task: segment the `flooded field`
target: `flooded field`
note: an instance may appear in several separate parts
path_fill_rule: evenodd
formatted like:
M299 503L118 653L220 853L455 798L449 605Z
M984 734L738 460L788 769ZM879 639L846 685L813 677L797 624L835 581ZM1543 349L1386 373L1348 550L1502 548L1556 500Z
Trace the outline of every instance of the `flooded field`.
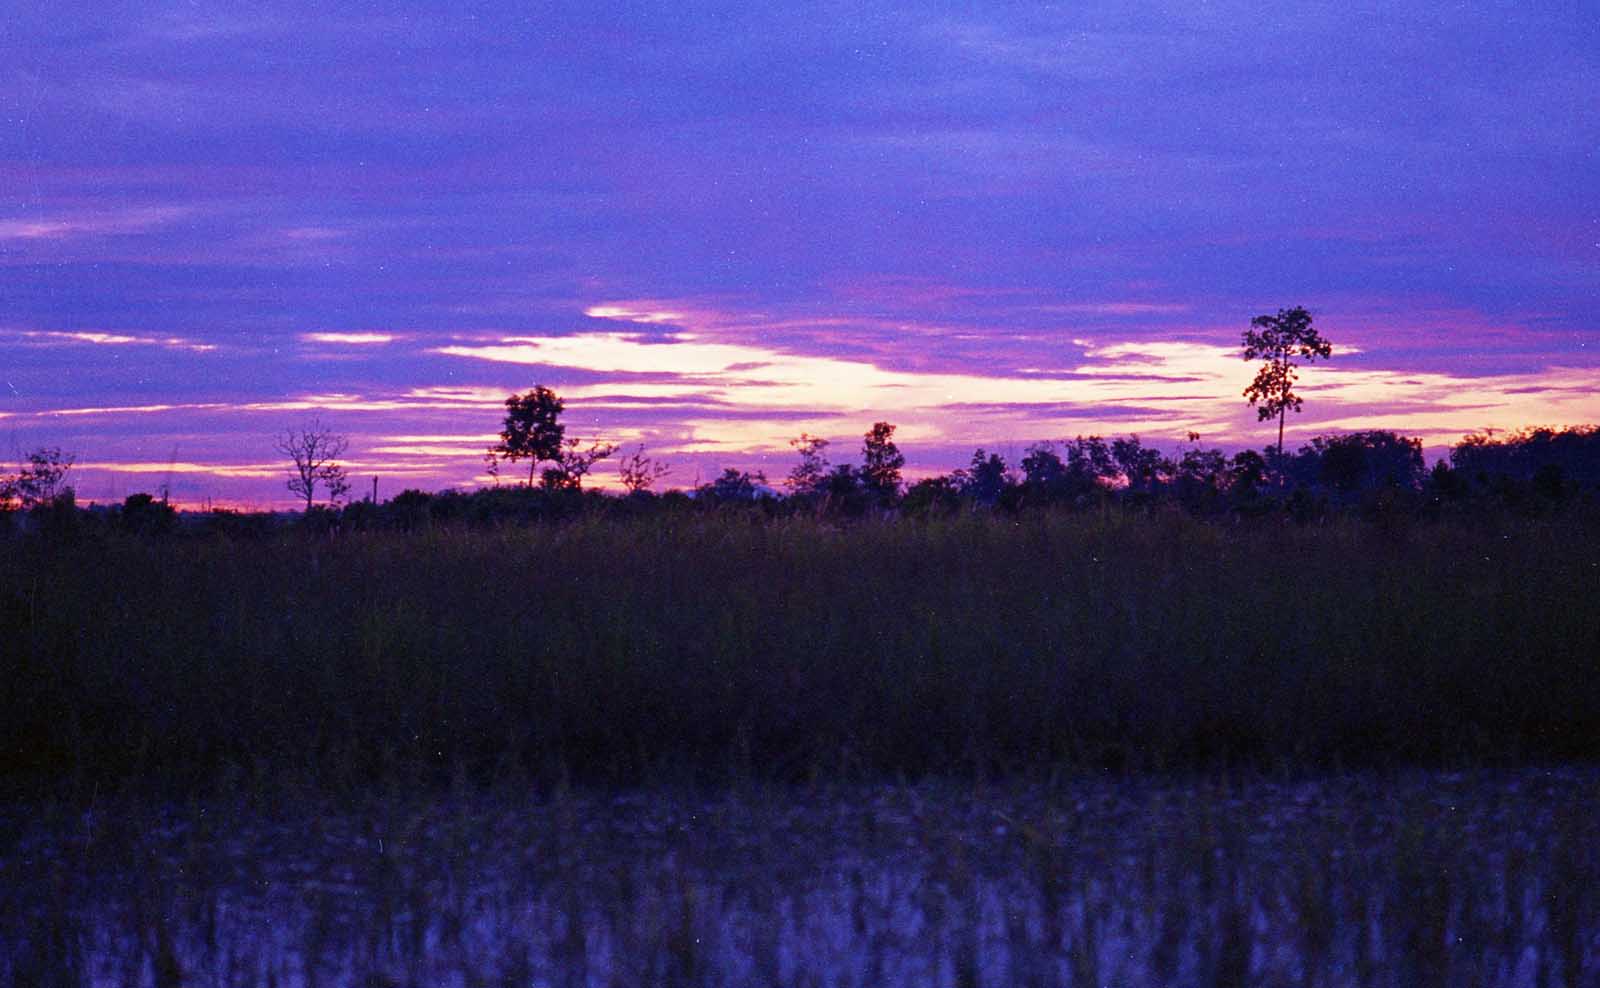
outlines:
M20 985L275 986L681 986L1498 985L1569 986L1600 984L1600 771L1567 769L1470 775L1434 774L1235 784L1114 780L974 789L971 785L749 790L709 795L679 792L571 793L536 800L468 793L422 801L396 793L310 808L304 798L154 807L102 806L91 812L12 806L5 811L0 849L0 983Z

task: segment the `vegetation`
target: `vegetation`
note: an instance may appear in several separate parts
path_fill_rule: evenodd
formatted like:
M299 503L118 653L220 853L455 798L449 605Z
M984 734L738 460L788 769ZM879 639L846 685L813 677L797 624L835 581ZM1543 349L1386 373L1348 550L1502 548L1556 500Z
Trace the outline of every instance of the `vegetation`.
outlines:
M1274 451L1280 456L1284 451L1284 423L1287 410L1299 412L1304 400L1292 391L1296 378L1297 358L1309 362L1318 358L1327 359L1332 355L1331 344L1313 328L1311 314L1301 306L1288 309L1280 309L1276 315L1263 315L1252 318L1251 328L1243 334L1244 359L1264 361L1256 376L1244 393L1250 404L1258 406L1259 421L1278 418L1278 441Z
M299 428L288 430L276 440L275 449L292 460L292 470L287 486L289 490L304 499L306 512L310 512L314 506L319 487L325 490L328 504L335 504L349 492L349 485L343 469L338 462L348 449L348 438L325 428L317 419Z
M563 447L565 427L558 421L565 404L550 388L537 386L525 394L509 396L505 401L506 413L500 442L488 450L489 457L498 457L512 463L525 458L529 461L528 487L532 487L538 462L559 461Z
M575 777L618 781L668 775L804 778L1029 773L1059 767L1183 768L1239 763L1288 767L1591 758L1600 753L1600 684L1593 662L1600 631L1600 517L1577 505L1556 515L1480 514L1441 523L1374 524L1355 516L1300 526L1269 516L1214 523L1155 508L979 513L851 525L671 497L631 518L625 500L518 490L500 495L612 507L559 525L474 527L467 518L431 518L434 501L383 506L423 513L412 531L247 527L157 539L86 520L73 536L14 535L0 558L0 774L10 781L170 779L186 784L280 772L333 782L380 777Z

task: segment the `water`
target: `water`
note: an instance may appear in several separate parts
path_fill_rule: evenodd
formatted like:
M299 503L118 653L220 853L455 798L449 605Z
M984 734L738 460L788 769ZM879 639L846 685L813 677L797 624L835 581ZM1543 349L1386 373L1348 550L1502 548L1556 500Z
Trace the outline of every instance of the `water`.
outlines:
M307 799L65 811L11 806L0 825L0 984L37 985L683 986L1492 985L1600 985L1600 771L1565 769L1515 773L1342 778L1292 784L1096 781L980 789L943 785L693 794L679 792L581 793L540 800L466 794L423 800L393 794L307 808Z

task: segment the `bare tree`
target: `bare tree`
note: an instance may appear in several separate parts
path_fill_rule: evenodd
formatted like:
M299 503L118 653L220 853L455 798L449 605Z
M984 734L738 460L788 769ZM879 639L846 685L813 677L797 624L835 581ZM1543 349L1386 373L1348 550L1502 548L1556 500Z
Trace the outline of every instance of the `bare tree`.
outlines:
M629 494L633 494L650 490L655 481L668 475L671 471L670 465L653 459L644 455L644 446L641 444L632 455L622 459L619 464L619 473L622 484Z
M314 505L318 486L325 488L328 502L332 505L348 493L349 487L343 469L337 462L349 446L347 438L324 427L316 418L300 428L288 430L278 438L274 449L293 460L293 470L287 484L287 489L305 499L305 509L308 513Z
M19 472L11 476L0 476L0 510L8 510L13 500L17 501L24 509L54 502L58 496L66 496L69 500L73 489L62 483L75 461L74 454L64 453L59 447L41 447L27 454Z
M576 438L567 438L562 440L559 452L555 459L557 466L544 470L541 476L543 487L548 490L566 489L575 490L581 488L582 478L588 474L596 463L611 456L617 448L615 444L595 441L586 449L581 448L581 441Z

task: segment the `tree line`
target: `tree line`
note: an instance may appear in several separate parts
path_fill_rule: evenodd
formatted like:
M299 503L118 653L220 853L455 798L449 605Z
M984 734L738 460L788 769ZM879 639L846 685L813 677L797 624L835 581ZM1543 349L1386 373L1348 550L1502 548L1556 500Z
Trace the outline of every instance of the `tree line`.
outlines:
M829 439L805 433L789 441L799 461L774 485L763 472L731 469L687 491L654 492L672 468L639 446L617 460L618 479L630 504L692 501L701 505L760 504L768 511L850 516L887 512L921 514L971 509L1012 511L1045 505L1175 504L1194 514L1288 512L1307 518L1354 506L1390 511L1477 500L1537 511L1594 493L1600 486L1600 426L1469 434L1430 470L1424 464L1421 441L1384 429L1315 436L1292 453L1283 445L1287 412L1300 412L1304 400L1294 391L1299 365L1332 357L1332 344L1315 329L1310 311L1296 307L1254 317L1241 339L1242 357L1261 364L1243 395L1263 422L1277 420L1277 443L1228 455L1191 432L1172 456L1144 443L1138 435L1109 439L1096 435L1033 443L1016 462L980 446L963 468L907 483L902 476L907 460L894 440L896 425L879 420L862 437L858 462L832 462ZM493 486L472 494L408 490L386 504L388 520L405 522L423 514L483 518L571 513L593 499L582 485L599 464L620 452L616 443L570 437L561 418L566 402L549 386L507 396L499 439L483 455ZM380 512L377 500L349 502L350 482L340 462L349 440L315 420L278 435L273 448L291 462L287 487L302 500L306 516L348 514L359 523ZM75 495L64 479L74 460L57 447L30 452L16 474L0 475L0 512L71 512ZM122 525L139 530L167 529L175 516L163 495L133 494L117 510ZM520 479L524 463L527 474L515 488L501 487L502 471Z

